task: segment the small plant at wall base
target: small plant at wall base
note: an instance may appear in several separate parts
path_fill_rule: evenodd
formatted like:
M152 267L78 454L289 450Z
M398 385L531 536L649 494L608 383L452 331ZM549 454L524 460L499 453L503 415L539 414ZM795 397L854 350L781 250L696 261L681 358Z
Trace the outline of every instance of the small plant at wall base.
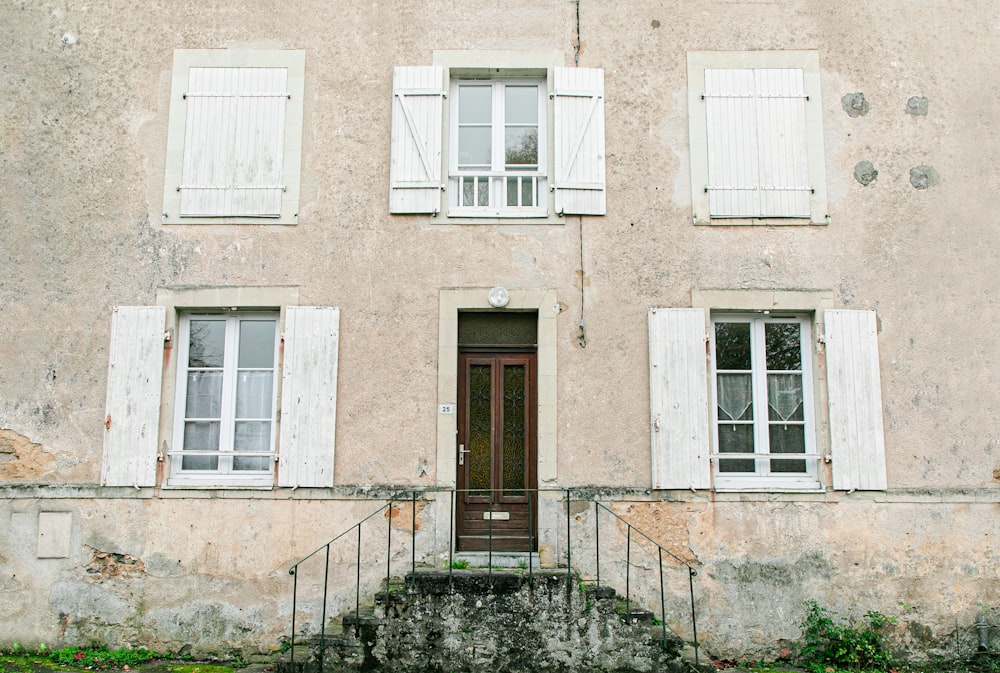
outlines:
M825 608L820 607L815 601L806 601L806 617L800 626L804 629L803 642L798 652L804 661L821 670L831 666L840 669L862 670L877 669L885 670L892 662L892 657L885 644L884 628L896 620L875 611L868 611L864 616L864 623L860 624L832 617Z

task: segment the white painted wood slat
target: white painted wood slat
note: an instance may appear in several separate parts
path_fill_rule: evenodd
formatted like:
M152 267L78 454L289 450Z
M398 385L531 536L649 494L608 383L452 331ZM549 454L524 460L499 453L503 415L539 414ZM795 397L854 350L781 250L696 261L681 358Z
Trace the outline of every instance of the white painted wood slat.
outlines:
M182 216L217 216L280 217L283 186L285 116L288 99L287 68L196 68L190 68L186 99L187 109L180 205Z
M706 358L706 335L705 310L697 308L652 308L648 313L649 332L652 469L652 486L658 489L703 489L711 486L708 405L708 384Z
M284 357L282 378L278 485L282 487L331 487L333 483L340 311L333 307L287 306L284 333Z
M439 66L402 66L393 68L393 90L391 134L390 181L390 213L437 213L441 205L442 121L444 92L443 85L444 69Z
M558 67L554 71L553 94L554 102L554 183L556 212L565 214L602 215L606 213L606 203L604 89L604 73L603 69Z
M113 312L111 329L105 424L101 472L102 486L156 486L157 450L165 325L165 308L144 306L117 306Z
M705 69L705 97L708 149L709 195L710 213L714 217L810 217L810 190L805 135L805 93L804 74L801 69Z
M833 488L845 490L883 490L887 487L885 464L884 433L879 370L876 315L873 311L853 310L825 310L824 315L833 480Z

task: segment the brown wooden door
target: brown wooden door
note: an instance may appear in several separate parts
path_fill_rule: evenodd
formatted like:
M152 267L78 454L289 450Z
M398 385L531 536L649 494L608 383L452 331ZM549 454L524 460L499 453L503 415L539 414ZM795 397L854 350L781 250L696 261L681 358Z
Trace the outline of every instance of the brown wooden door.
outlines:
M536 425L536 357L534 353L476 353L460 353L457 459L458 463L457 532L457 550L462 551L484 551L490 548L490 537L493 551L534 551L537 546L535 528L537 504Z

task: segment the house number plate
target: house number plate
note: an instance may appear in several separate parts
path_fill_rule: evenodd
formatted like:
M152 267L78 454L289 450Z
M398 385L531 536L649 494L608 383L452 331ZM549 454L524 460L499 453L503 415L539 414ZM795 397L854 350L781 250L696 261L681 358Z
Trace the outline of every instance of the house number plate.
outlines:
M484 520L510 520L510 512L484 512L483 515Z

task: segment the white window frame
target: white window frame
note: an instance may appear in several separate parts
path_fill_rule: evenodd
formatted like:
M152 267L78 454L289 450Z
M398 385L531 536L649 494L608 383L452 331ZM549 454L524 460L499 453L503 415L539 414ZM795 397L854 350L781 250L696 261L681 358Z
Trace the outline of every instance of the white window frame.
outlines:
M526 78L501 76L487 79L476 77L451 79L449 142L454 151L449 152L448 216L454 217L545 218L548 212L548 185L549 167L547 147L547 91L544 77ZM538 111L537 168L533 170L507 170L505 164L505 95L508 86L534 86L537 90ZM489 86L491 90L491 127L492 165L488 170L460 169L458 163L459 113L460 89L465 86ZM535 180L535 204L527 206L505 204L507 192L507 181L510 177ZM463 183L471 181L474 196L478 194L479 181L485 177L489 180L489 206L463 206ZM518 195L522 194L519 181Z
M822 116L821 86L818 53L809 49L766 52L688 52L688 97L692 207L694 224L729 225L799 225L808 224L821 225L829 223L826 187ZM713 216L710 211L709 146L705 94L706 88L705 73L706 69L797 69L802 71L805 94L804 107L805 135L804 139L810 191L808 217L791 217L765 214L759 217L731 217Z
M304 93L304 50L287 50L212 49L208 50L175 50L172 73L162 209L162 224L296 224L298 220L302 156L302 126ZM186 96L191 68L283 68L287 70L286 91L288 97L284 113L283 152L281 170L281 195L280 214L212 215L181 215L181 197L187 118Z
M759 488L820 489L818 464L820 458L816 446L816 426L814 409L812 365L813 357L811 316L793 315L726 313L712 313L709 336L711 373L709 391L712 411L713 477L716 490ZM773 456L799 456L800 454L769 454L769 430L774 423L769 419L767 399L767 377L764 333L765 325L774 323L797 324L800 329L802 391L803 395L803 428L805 451L802 458L806 466L805 473L770 473L770 461L780 459ZM718 373L716 365L716 323L746 323L750 324L751 354L753 426L755 469L753 473L720 472L721 461L728 459L740 459L741 454L719 453Z
M179 323L174 424L175 447L170 453L171 467L169 481L171 485L190 485L271 486L273 482L276 438L277 434L277 415L280 341L279 334L280 316L278 311L266 312L183 312ZM217 470L183 470L183 457L191 453L184 450L184 436L190 326L193 320L224 321L226 325L223 373L220 439ZM268 320L274 322L274 350L272 356L272 374L270 433L267 455L267 470L233 471L232 466L233 458L242 454L233 450L234 437L239 328L242 321Z

